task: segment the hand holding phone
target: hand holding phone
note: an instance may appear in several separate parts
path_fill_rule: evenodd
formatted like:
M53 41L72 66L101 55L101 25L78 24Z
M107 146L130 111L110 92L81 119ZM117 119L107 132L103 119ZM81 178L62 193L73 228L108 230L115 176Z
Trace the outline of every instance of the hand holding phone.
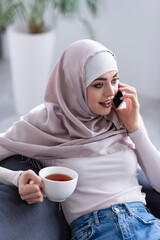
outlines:
M124 102L125 101L120 99L123 95L123 93L118 90L118 91L113 100L114 104L116 108L117 109L121 107L122 107L122 105Z
M114 107L117 114L124 127L126 128L127 132L131 133L139 129L142 124L142 122L139 110L139 104L135 88L131 86L125 84L119 83L119 89L122 91L118 91L113 100L114 104ZM121 98L122 95L124 100L119 99ZM117 108L117 112L116 110Z

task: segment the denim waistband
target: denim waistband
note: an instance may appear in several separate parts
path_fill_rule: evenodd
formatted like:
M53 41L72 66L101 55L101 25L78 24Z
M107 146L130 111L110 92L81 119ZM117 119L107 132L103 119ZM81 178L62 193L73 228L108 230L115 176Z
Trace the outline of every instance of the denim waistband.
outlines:
M76 228L82 224L84 224L85 221L89 221L87 222L91 224L99 225L99 221L103 219L109 218L114 215L120 211L123 212L123 211L128 212L129 216L130 215L134 214L134 212L139 211L146 211L146 208L143 202L141 202L137 201L139 202L134 202L115 204L113 205L109 208L99 210L95 211L92 212L82 216L73 221L70 226L72 230Z

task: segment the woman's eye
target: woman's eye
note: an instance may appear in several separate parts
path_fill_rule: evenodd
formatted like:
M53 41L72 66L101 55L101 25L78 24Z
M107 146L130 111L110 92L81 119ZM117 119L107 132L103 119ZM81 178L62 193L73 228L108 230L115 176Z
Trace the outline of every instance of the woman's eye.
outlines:
M116 78L111 81L114 83L114 84L119 82L119 78Z
M103 87L103 83L99 83L92 85L96 88L102 88Z

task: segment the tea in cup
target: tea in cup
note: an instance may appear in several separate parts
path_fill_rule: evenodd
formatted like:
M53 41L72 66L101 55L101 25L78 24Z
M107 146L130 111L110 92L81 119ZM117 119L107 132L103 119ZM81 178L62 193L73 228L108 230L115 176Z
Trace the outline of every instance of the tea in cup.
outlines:
M39 172L39 176L43 179L44 187L44 193L49 200L56 202L61 202L68 198L73 192L75 189L77 184L78 176L77 172L69 168L56 166L52 166L50 167L46 167L40 170Z

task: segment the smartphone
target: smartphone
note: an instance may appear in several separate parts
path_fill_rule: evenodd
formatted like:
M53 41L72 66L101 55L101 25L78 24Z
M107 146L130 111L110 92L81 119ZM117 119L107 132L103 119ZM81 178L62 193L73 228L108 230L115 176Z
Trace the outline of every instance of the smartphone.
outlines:
M120 99L123 95L122 92L118 91L113 100L114 104L116 108L119 108L121 104L122 104L124 100L120 100Z

